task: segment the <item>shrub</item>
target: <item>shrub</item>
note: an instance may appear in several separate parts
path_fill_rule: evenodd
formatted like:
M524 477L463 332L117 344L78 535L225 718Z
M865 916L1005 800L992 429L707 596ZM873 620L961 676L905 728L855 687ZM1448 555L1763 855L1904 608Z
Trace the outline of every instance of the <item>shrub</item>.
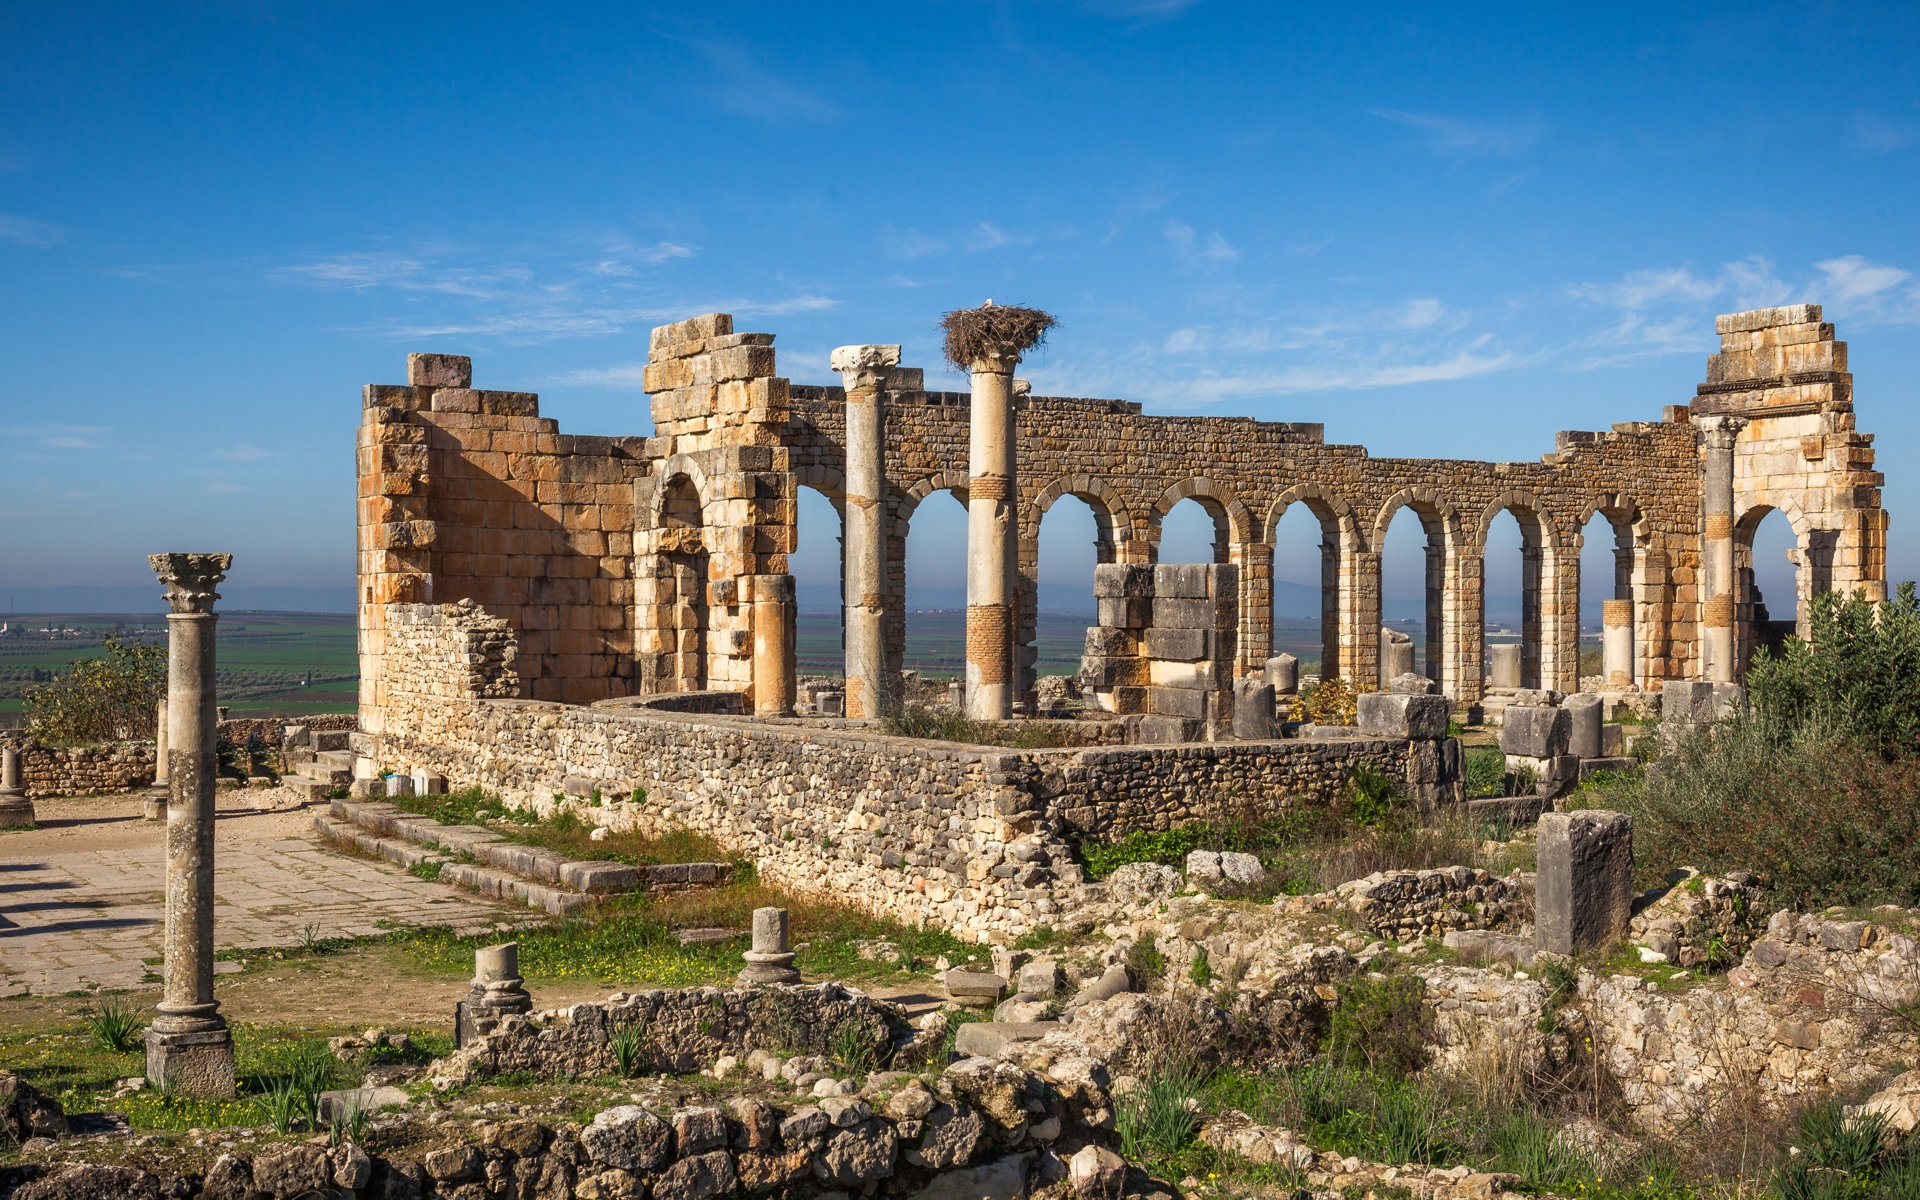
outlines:
M1366 688L1356 688L1341 676L1325 680L1295 697L1290 706L1287 720L1333 725L1354 725L1357 720L1357 696Z
M154 735L158 701L166 694L167 649L158 643L126 642L110 635L103 640L103 655L74 662L68 673L47 683L27 687L22 694L31 734L50 743L82 744Z
M1861 592L1844 599L1830 592L1814 598L1809 609L1810 641L1789 638L1781 656L1761 655L1746 679L1753 719L1770 741L1786 742L1796 730L1814 728L1848 740L1889 760L1920 752L1920 602L1913 582L1907 582L1884 604L1869 603Z
M1363 764L1356 766L1348 781L1344 799L1344 816L1360 826L1380 826L1395 809L1402 807L1404 800L1404 787L1399 780Z
M1164 953L1158 948L1155 936L1149 932L1142 935L1132 943L1127 952L1125 964L1130 974L1137 980L1142 982L1161 977L1165 973L1167 965Z
M1325 1050L1331 1060L1338 1063L1363 1063L1369 1070L1402 1078L1425 1066L1428 1046L1436 1021L1424 998L1424 981L1412 974L1391 974L1378 979L1356 978L1342 990L1329 1024Z
M1466 749L1463 758L1465 796L1470 799L1501 796L1505 794L1505 754L1495 748Z
M140 1045L141 1035L140 1011L129 1001L115 997L103 1001L98 1009L86 1015L84 1019L89 1035L98 1046L113 1053L128 1053Z

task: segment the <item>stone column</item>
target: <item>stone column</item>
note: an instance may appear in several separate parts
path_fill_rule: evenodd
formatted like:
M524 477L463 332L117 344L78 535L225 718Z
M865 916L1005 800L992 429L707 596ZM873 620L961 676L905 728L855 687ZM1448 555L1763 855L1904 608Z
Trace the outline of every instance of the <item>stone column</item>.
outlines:
M156 758L155 777L143 801L143 817L148 820L162 821L166 819L168 803L168 707L166 698L162 697L156 705Z
M971 404L970 408L966 656L967 716L976 719L1003 720L1010 717L1013 694L1013 626L1014 578L1017 570L1014 504L1017 493L1012 372L1021 360L1013 353L985 355L971 363Z
M0 749L0 828L35 824L35 815L32 803L27 796L23 784L19 753L12 745Z
M217 763L215 729L215 588L231 566L231 554L174 554L150 555L150 565L163 584L169 605L168 760L166 771L170 791L167 815L164 975L164 996L146 1038L148 1080L198 1098L230 1097L236 1088L232 1035L213 995L214 818Z
M795 696L795 651L793 629L795 598L793 577L789 574L744 576L741 581L751 592L750 617L753 641L753 711L756 716L792 716Z
M1603 675L1608 689L1623 689L1633 685L1632 601L1619 599L1603 601Z
M1733 617L1735 555L1733 535L1734 447L1746 420L1725 415L1693 419L1701 434L1702 465L1700 578L1698 585L1702 606L1703 646L1703 673L1710 682L1732 682L1736 671Z
M792 965L797 955L789 949L789 915L787 909L768 907L754 910L752 921L752 948L742 955L748 965L738 974L737 981L742 987L760 984L799 984L802 975Z
M875 718L886 714L897 692L887 667L886 636L887 551L884 418L882 385L886 372L900 363L899 345L864 345L839 347L831 355L832 368L842 374L846 397L845 432L844 621L847 718Z

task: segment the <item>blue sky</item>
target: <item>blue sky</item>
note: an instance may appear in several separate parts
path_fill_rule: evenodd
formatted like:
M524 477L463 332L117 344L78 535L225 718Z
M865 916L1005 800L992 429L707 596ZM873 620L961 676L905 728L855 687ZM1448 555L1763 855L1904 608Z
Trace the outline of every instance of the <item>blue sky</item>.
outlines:
M472 354L480 386L537 390L566 431L641 434L651 428L637 381L651 324L717 308L778 337L783 374L822 383L833 345L900 341L908 363L935 367L937 315L988 298L1046 306L1062 319L1053 343L1024 369L1040 392L1126 396L1156 411L1325 421L1328 437L1386 453L1525 460L1551 450L1553 431L1657 417L1702 379L1716 311L1816 300L1851 344L1861 427L1878 434L1897 577L1916 574L1913 381L1920 372L1920 100L1911 9L1854 4L1563 10L1560 6L1280 6L1180 0L832 5L590 7L227 2L172 4L11 3L0 17L0 586L145 583L144 554L161 547L233 550L236 585L330 587L352 582L352 437L361 383L400 381L409 349ZM1045 533L1068 577L1088 558L1087 537ZM958 583L922 560L920 586Z

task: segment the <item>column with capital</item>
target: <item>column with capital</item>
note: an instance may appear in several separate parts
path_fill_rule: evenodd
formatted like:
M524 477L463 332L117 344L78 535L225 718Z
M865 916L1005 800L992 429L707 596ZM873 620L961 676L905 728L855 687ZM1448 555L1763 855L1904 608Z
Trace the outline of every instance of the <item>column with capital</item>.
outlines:
M1700 562L1698 589L1701 598L1703 674L1711 682L1733 682L1737 665L1733 621L1735 562L1733 532L1734 483L1734 451L1740 430L1748 423L1742 418L1720 415L1692 419L1701 436L1702 474Z
M896 691L886 665L887 542L883 384L887 372L900 363L900 345L855 345L833 350L830 366L842 375L846 395L844 544L845 715L850 718L877 718L888 712Z
M969 373L971 384L969 451L966 648L966 711L973 719L1004 720L1011 716L1015 684L1013 651L1015 584L1018 568L1015 516L1018 497L1016 470L1017 457L1013 373L1024 353L1041 342L1055 319L1041 310L993 304L990 299L979 309L949 312L943 320L947 361Z
M170 788L166 816L164 983L157 1016L146 1034L147 1077L154 1085L199 1098L219 1098L235 1094L233 1035L213 996L214 824L217 763L215 721L215 589L231 567L231 555L170 553L150 556L150 564L164 587L170 610L165 777Z

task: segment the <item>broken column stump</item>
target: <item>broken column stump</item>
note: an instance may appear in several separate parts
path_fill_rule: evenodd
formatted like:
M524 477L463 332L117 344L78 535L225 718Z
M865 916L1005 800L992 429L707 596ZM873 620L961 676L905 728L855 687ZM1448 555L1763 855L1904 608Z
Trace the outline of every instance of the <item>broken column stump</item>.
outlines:
M1627 814L1602 810L1542 814L1539 822L1535 909L1536 944L1540 950L1569 955L1586 948L1606 945L1626 935L1631 915L1633 861L1632 854L1632 818Z

